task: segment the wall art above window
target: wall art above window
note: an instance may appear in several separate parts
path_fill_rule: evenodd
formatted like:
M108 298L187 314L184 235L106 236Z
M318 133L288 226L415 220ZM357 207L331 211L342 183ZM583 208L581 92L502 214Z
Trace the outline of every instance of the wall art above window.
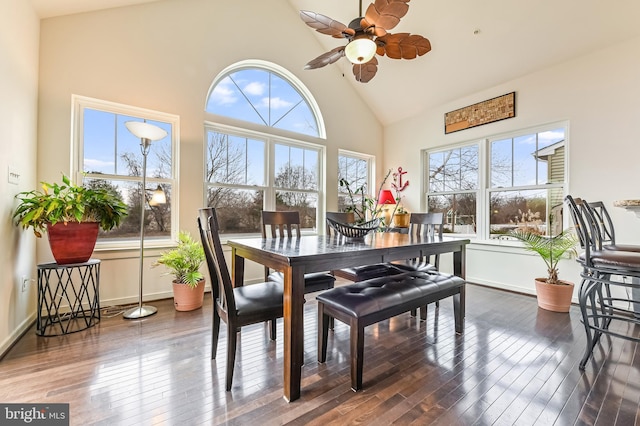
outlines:
M445 134L454 132L498 121L515 117L516 113L515 108L515 91L507 94L449 112L445 113Z

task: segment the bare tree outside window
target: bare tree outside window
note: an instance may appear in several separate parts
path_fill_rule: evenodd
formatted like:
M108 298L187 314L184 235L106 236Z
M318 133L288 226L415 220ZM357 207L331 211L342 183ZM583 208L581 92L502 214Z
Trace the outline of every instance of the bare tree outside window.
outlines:
M429 212L443 212L445 219L445 232L473 234L477 231L477 195L479 188L479 168L478 145L473 145L444 151L430 153L428 159L429 168L428 183L429 190L427 198Z

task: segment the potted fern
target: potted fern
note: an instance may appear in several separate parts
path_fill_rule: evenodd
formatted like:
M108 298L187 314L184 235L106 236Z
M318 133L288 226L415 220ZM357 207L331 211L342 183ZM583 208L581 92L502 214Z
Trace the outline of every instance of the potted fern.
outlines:
M189 311L197 309L201 307L203 302L205 283L204 275L199 270L205 259L205 255L201 243L194 240L188 232L180 231L178 238L178 247L164 252L152 266L164 265L169 271L166 275L173 275L174 279L173 282L174 304L175 309L179 311Z
M565 230L554 236L543 235L534 228L527 227L523 229L516 229L510 235L523 243L526 250L537 253L546 264L548 274L546 278L535 278L538 307L555 312L568 312L570 306L574 288L574 283L558 279L558 263L562 257L568 254L575 255L577 241L573 233L569 230Z

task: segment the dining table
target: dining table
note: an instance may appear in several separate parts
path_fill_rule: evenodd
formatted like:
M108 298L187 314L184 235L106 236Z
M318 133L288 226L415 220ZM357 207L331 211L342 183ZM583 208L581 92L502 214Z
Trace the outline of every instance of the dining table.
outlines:
M227 242L232 251L231 255L233 282L235 286L243 286L245 260L250 260L275 270L282 271L284 276L283 303L284 331L284 397L289 403L301 397L301 378L303 362L304 324L304 274L414 258L422 256L449 253L453 253L453 273L465 279L465 252L469 239L455 235L439 237L424 237L399 233L377 232L368 235L361 239L349 239L342 236L316 235L304 235L299 237L271 238L231 238ZM465 299L464 289L461 298L461 309L464 314Z

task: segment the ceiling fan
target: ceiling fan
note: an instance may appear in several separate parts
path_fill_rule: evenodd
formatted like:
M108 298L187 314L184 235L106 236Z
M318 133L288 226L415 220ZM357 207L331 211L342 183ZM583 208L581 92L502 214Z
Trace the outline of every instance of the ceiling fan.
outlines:
M335 62L344 56L353 64L353 73L357 81L364 83L368 82L376 75L378 64L375 54L382 56L386 55L392 59L413 59L427 53L432 49L429 40L422 36L408 33L391 34L387 31L396 26L408 10L410 0L376 0L368 7L364 16L362 14L362 0L360 0L359 17L352 20L348 26L324 15L309 11L300 11L300 17L308 25L320 33L329 35L335 38L345 38L349 41L346 46L337 47L317 57L306 64L304 69L316 69Z

